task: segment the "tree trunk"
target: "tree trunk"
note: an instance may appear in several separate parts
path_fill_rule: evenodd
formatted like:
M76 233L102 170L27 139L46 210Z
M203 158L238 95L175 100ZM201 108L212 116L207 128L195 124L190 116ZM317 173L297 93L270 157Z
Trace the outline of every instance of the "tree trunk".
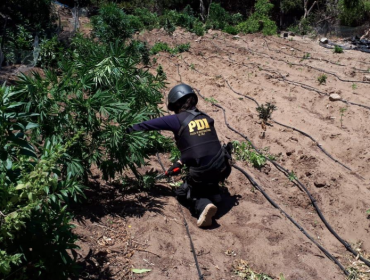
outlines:
M318 1L314 1L314 2L309 9L307 9L308 7L307 8L308 4L308 0L304 0L304 14L303 18L306 19L314 6L317 2Z
M200 0L200 16L202 21L205 22L208 18L210 10L210 5L211 7L212 0L208 0L210 1L208 3L207 0Z
M200 11L200 16L202 21L205 22L206 15L205 14L205 8L203 0L200 0L200 9L199 7Z

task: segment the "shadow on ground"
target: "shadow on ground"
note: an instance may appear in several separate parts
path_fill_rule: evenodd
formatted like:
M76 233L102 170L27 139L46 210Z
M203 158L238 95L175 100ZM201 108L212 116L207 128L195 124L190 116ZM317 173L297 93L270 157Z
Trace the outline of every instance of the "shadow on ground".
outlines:
M114 216L118 216L123 218L128 217L142 217L145 212L163 213L162 212L165 202L160 198L164 196L171 196L172 192L171 189L162 185L155 185L151 190L129 189L125 189L120 185L109 183L102 184L97 181L90 181L87 191L85 189L86 200L79 204L74 206L73 209L75 216L75 220L83 224L85 220L89 220L92 222L97 222L107 215Z

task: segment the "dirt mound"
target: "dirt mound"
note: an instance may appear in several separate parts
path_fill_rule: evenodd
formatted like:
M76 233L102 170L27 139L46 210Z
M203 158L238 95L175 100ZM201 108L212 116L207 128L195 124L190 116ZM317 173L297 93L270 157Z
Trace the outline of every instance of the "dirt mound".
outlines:
M190 42L190 51L176 56L161 52L152 66L153 71L161 64L168 77L169 88L181 82L192 85L206 97L213 100L225 108L228 122L231 126L247 136L259 148L269 147L270 154L278 155L277 162L289 170L293 170L297 177L312 193L327 220L340 235L351 244L362 244L362 250L370 252L369 232L370 223L366 210L370 208L370 151L370 124L370 83L364 80L370 68L370 55L354 51L346 51L340 55L319 46L317 42L296 38L290 41L275 37L264 37L257 35L233 36L213 31L201 38L178 29L171 38L162 31L153 31L140 35L140 39L145 40L151 45L160 40L173 45ZM289 280L310 280L345 279L343 272L259 193L241 173L234 169L226 184L228 190L223 194L224 202L216 218L217 225L210 229L204 230L196 227L196 218L185 212L202 272L206 279L236 279L232 265L236 259L245 259L254 270L266 273L277 278L281 272ZM148 274L139 275L145 279L198 279L195 265L179 208L166 183L150 193L145 203L137 201L138 215L115 214L125 219L121 226L129 229L131 238L141 244L145 244L146 251L135 251L131 261L132 267L152 269ZM244 163L237 163L247 170L275 201L343 264L349 266L351 258L343 245L338 242L321 221L307 196L271 164L266 169L258 170ZM261 138L263 131L253 101L236 93L252 97L260 104L272 101L279 109L272 114L275 120L311 135L315 141L292 129L272 123ZM200 98L199 108L215 119L218 135L223 142L244 139L227 128L224 121L223 111ZM157 158L152 158L149 166L161 171ZM341 101L329 101L329 94L340 94ZM319 75L327 75L326 83L319 85L318 79ZM130 199L115 197L113 201L122 199L122 208ZM170 164L165 155L161 156L167 167ZM329 158L320 148L324 148L334 159ZM352 172L336 162L349 167ZM107 209L106 214L113 215Z

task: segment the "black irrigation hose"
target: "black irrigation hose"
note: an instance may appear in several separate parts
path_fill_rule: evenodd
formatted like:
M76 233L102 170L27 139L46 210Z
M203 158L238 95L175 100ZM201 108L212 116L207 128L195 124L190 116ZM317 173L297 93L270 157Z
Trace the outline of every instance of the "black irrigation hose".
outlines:
M300 133L305 136L311 139L317 146L320 150L332 160L345 168L353 173L352 169L333 157L319 144L317 140L316 140L311 136L305 132L291 126L286 125L279 122L273 119L270 119L275 123L284 127L289 128ZM259 103L253 98L249 96L245 95L242 94L234 90L229 83L228 80L222 77L233 92L237 94L253 101L259 107ZM197 72L203 75L208 76L210 76L209 75L200 71L196 69L193 69ZM364 180L364 179L365 178L358 174L356 174L358 177ZM189 68L191 66L190 65L183 59L185 63ZM178 74L181 76L179 72L179 67L178 70ZM179 64L176 65L179 66Z
M304 230L304 228L282 209L276 202L272 200L264 190L255 181L247 172L238 166L234 164L232 166L246 176L247 178L256 189L260 191L265 198L269 201L272 206L276 208L287 218L312 242L331 260L336 264L339 266L339 267L345 274L348 277L349 273L337 259L332 255L311 236Z
M272 41L270 37L269 40L277 44L279 44L287 46L291 48L295 48L293 49L306 53L308 52L299 49L293 46L286 44L274 41L273 39ZM348 66L346 65L340 64L331 62L331 61L324 59L320 59L312 58L312 59L325 61L332 64L339 66ZM355 61L357 62L365 64L370 64L362 61L361 61ZM332 48L327 48L330 49ZM285 52L284 54L286 54ZM288 53L287 55L289 55ZM297 58L299 58L298 56ZM358 68L357 70L359 70Z
M263 56L262 55L275 61L279 61L289 65L300 66L305 67L331 75L335 77L339 80L343 82L356 83L370 84L370 82L366 81L354 80L350 80L344 79L340 77L336 74L332 72L319 68L305 64L294 63L286 61L282 59L275 58L266 53L256 51L252 51L247 48L242 47L228 46L229 47L237 48L239 49L243 49L249 52L250 53L255 53L261 56ZM266 40L264 39L269 50L272 51L268 46ZM277 51L273 50L273 51L277 52L281 51ZM294 57L299 58L299 57L294 56Z
M279 122L273 119L271 119L273 122L281 126L292 129L292 130L296 131L305 136L311 139L324 154L326 154L330 159L339 164L345 168L350 171L352 171L352 169L347 166L331 156L318 142L318 141L313 138L312 136L305 132L291 126L286 125ZM253 98L246 95L240 93L234 90L226 79L225 80L230 89L231 90L235 93L239 95L249 99L255 102L258 107L259 105L259 103Z
M370 84L370 82L366 81L354 80L347 80L340 77L336 74L323 69L312 66L305 64L294 63L286 61L282 59L276 59L271 56L267 54L266 54L269 58L276 61L280 61L286 64L290 65L306 67L312 69L331 75L335 77L339 80L343 82L358 83ZM267 44L266 40L264 39L269 50L271 51ZM255 52L258 53L264 54L265 53L259 52Z
M299 86L310 91L312 91L316 92L321 95L329 96L329 94L325 92L323 92L313 87L300 82L292 81L283 76L280 72L274 70L270 70L262 67L256 63L248 63L257 66L259 69L269 73L277 74L281 78L277 77L276 79L298 86ZM341 99L337 101L339 101L348 104L361 107L370 110L370 106L365 105L349 101L342 99ZM239 63L234 60L229 56L229 57L228 57L230 61L237 65L241 65L245 67L250 68L243 62ZM226 52L217 46L214 42L210 41L215 47L224 52ZM269 57L267 54L265 56ZM243 47L239 47L242 48L243 50ZM270 76L273 77L274 79L274 76ZM257 53L259 52L254 52Z
M275 122L275 123L284 127L289 128L300 133L305 136L311 139L318 147L323 152L327 155L330 159L339 164L345 168L350 171L352 171L352 169L347 166L331 156L318 142L318 141L308 134L298 129L281 123L273 119L271 120ZM247 95L242 94L234 90L229 83L227 79L223 78L227 84L230 89L231 90L236 94L237 94L253 101L258 106L256 107L260 106L258 102L253 98ZM204 75L209 76L209 75L195 69L193 69L197 72ZM361 179L365 179L362 176L358 175ZM189 64L184 60L184 61L189 67Z
M308 190L303 183L302 183L296 178L295 180L303 191L307 194L320 218L325 225L332 234L336 237L339 242L343 244L345 248L349 251L355 256L357 257L369 267L370 267L370 261L364 258L357 252L352 248L350 244L340 237L334 230L326 220L316 202L316 201ZM221 106L217 104L211 104L223 110L224 118L226 126L232 131L246 139L256 151L257 153L262 154L254 145L249 138L240 132L231 127L227 121L225 109ZM274 161L267 158L266 159L270 162L280 171L284 173L288 178L289 171L284 168L280 165ZM198 95L204 99L204 96L200 94L199 90L197 90Z
M189 238L191 250L195 263L197 271L199 278L199 280L204 280L204 277L202 273L201 272L195 249L191 236L187 221L186 220L183 210L179 202L178 203L178 208L179 208L183 218L183 222L187 232L187 234ZM162 168L165 173L166 171L166 170L162 162L158 153L158 151L156 154L158 161Z

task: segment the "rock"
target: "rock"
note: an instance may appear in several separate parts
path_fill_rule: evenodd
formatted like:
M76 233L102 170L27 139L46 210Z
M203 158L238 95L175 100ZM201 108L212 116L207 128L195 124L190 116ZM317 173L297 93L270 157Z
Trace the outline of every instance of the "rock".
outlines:
M291 36L295 36L295 33L293 32L289 32L290 37Z
M295 151L294 148L293 150L287 151L286 154L287 156L291 156Z
M308 171L304 174L308 177L312 176L312 173Z
M326 44L328 43L328 39L324 37L325 38L321 38L320 41L321 43Z
M329 99L331 101L336 101L341 100L341 96L338 94L330 94Z
M370 81L370 75L366 75L363 77L363 81Z
M268 175L271 170L271 166L269 164L265 164L261 169L261 171L267 175Z
M79 16L83 17L87 17L88 16L88 12L87 8L80 8L79 11Z
M314 184L317 188L321 188L326 186L326 182L321 180L316 180L314 183Z
M233 39L239 39L241 37L239 35L235 35L234 37L233 35Z
M294 51L294 48L290 48L290 51Z

